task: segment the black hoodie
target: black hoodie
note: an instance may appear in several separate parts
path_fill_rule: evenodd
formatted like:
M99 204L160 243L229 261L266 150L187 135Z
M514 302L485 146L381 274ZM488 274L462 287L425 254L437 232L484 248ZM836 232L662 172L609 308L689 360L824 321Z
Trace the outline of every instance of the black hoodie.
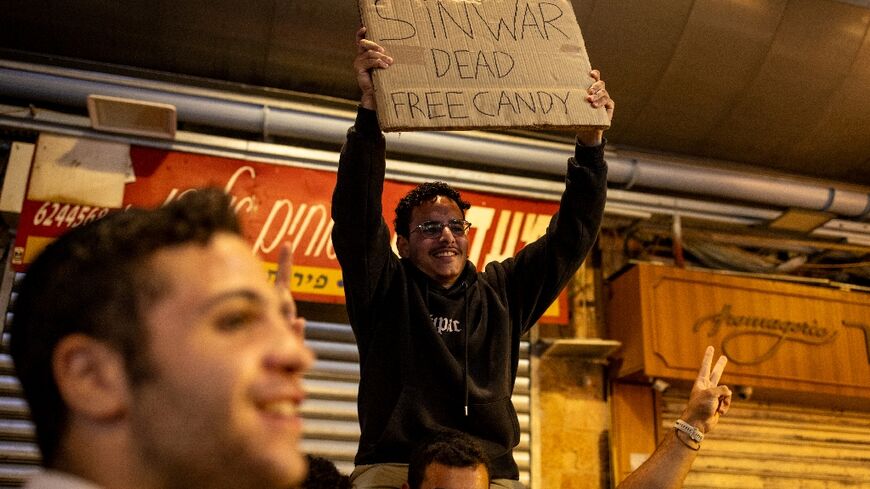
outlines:
M511 398L518 367L520 339L552 303L582 263L598 232L606 196L606 170L602 145L594 149L577 146L574 158L569 159L565 190L558 213L551 220L546 235L524 247L514 258L487 264L481 273L469 262L452 288L444 289L407 260L398 258L390 249L390 233L384 220L381 203L385 170L385 143L374 112L360 108L342 151L332 205L334 247L342 268L347 308L360 354L361 374L358 403L361 437L355 464L407 463L411 448L441 428L459 429L477 438L491 459L491 478L518 479L519 473L511 451L519 443L520 429Z

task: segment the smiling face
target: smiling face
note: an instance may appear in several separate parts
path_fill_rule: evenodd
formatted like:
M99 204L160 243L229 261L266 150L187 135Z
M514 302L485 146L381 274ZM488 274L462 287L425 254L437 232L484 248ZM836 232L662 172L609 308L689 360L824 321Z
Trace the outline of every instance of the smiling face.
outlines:
M304 320L286 314L288 305L268 283L261 263L251 256L250 249L240 237L219 233L204 247L193 244L164 249L155 254L148 267L165 287L164 295L144 314L154 374L132 388L130 415L133 442L142 463L169 483L166 487L291 487L303 479L307 465L298 445L302 429L299 407L304 397L302 375L313 363L313 354L302 342L300 322Z
M397 247L401 256L408 259L418 268L433 280L445 288L452 286L461 274L467 260L468 244L467 235L456 236L445 226L437 237L428 238L414 228L425 222L432 221L446 223L452 220L463 220L463 215L459 207L452 199L442 196L437 196L434 201L426 202L414 208L411 214L410 233L407 238L399 236L397 240Z

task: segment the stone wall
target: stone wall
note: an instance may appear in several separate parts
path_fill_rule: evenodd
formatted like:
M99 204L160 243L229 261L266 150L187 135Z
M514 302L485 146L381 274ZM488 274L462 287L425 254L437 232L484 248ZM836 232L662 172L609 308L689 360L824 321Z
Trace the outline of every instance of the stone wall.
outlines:
M537 397L536 412L539 417L538 432L540 447L540 482L536 488L555 489L604 489L610 487L609 439L610 409L606 396L604 365L573 357L555 357L546 355L538 360L536 373ZM567 326L542 325L539 332L541 338L569 338L602 337L603 322L600 316L600 282L598 269L588 262L575 276L569 288L569 296L571 305L570 322Z

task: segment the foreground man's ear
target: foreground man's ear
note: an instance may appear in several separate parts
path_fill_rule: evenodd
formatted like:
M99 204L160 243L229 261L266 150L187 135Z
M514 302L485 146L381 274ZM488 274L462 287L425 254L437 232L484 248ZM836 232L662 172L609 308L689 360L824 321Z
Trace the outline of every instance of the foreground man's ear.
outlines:
M52 356L52 370L62 398L72 414L78 414L96 420L105 420L123 415L127 409L129 397L127 377L122 356L106 344L89 336L77 333L62 338L56 346Z

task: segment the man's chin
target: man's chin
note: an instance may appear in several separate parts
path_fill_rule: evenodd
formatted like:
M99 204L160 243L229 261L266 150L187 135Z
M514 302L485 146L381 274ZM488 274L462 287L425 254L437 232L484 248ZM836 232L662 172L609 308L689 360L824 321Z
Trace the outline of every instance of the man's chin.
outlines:
M281 489L286 489L299 486L307 474L308 466L306 457L296 449L290 451L286 451L268 459L262 459L261 464L264 478L269 479L268 487L273 487Z
M308 470L308 466L304 456L289 466L285 466L277 481L280 485L276 486L283 489L299 486L304 480Z

